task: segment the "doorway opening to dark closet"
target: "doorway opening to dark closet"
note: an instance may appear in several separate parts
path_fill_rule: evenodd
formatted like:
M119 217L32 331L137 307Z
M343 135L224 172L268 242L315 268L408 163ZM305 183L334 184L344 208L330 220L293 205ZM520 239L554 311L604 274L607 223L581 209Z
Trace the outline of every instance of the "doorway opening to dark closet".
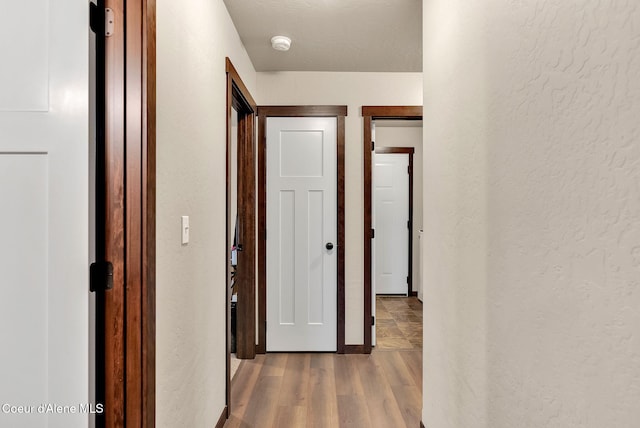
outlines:
M227 114L226 205L227 209L225 261L226 271L226 329L227 335L226 399L227 411L223 416L228 417L230 406L232 370L238 369L239 360L255 358L256 329L255 312L256 246L256 229L255 122L256 104L230 60L226 59L227 86Z

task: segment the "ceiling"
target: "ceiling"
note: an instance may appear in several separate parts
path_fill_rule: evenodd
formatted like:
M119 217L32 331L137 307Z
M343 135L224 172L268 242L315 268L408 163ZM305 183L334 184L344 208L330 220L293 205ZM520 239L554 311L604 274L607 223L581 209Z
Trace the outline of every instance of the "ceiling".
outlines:
M261 71L337 71L422 72L422 0L223 0L230 14L256 70ZM283 35L292 39L291 48L288 52L280 52L271 48L270 39L276 35Z

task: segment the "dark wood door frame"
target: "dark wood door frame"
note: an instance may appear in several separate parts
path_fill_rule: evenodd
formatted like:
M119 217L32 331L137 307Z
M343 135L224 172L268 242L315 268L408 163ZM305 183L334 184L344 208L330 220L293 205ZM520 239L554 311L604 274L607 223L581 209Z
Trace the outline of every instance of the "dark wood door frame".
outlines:
M413 291L413 282L412 278L413 268L413 263L412 259L413 255L413 193L413 156L416 150L412 147L375 147L375 154L408 154L408 171L409 179L408 190L409 194L408 205L409 210L408 231L408 265L407 292L408 296L414 296L418 293Z
M235 284L234 288L238 295L238 301L236 307L236 350L238 358L250 359L255 357L255 338L256 334L255 321L255 245L256 227L255 214L256 210L255 195L255 124L256 104L229 58L226 58L227 88L226 115L226 238L225 242L226 294L226 418L230 413L231 398L230 373L231 318L231 279L229 257L233 237L229 235L230 224L236 220L231 218L231 129L231 121L234 108L238 115L237 146L237 192L238 244L242 244L242 251L238 255Z
M347 106L258 106L258 113L258 278L258 343L256 347L257 352L262 354L266 353L266 315L267 311L266 302L266 211L266 123L268 117L337 117L337 123L337 244L338 261L337 269L337 353L349 352L349 347L345 345L345 280L344 276L345 250L344 192L345 154L345 118L347 114Z
M96 415L96 426L154 427L155 423L155 193L156 104L155 89L155 0L100 0L94 12L92 28L97 29L96 66L96 163L96 260L112 262L113 268L113 288L109 290L96 290L96 402L104 405L104 413ZM102 12L106 6L113 11L116 24L114 34L104 39L104 16Z
M371 251L373 235L372 230L372 152L376 146L371 135L372 120L398 119L405 120L422 120L422 106L362 106L364 142L363 147L363 190L364 194L363 221L364 276L363 286L364 290L364 336L363 353L370 353L372 348L372 330L373 323L371 311L372 301L371 275L372 261Z

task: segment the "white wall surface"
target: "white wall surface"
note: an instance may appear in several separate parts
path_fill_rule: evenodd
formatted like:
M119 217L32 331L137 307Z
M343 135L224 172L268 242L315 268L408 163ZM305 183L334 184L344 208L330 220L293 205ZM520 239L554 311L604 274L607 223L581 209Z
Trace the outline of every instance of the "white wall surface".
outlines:
M229 56L251 93L255 96L255 72L222 1L193 0L181 1L158 0L157 5L157 396L157 427L214 427L225 404L225 216L226 85L225 56ZM182 247L180 239L180 215L190 215L190 243Z
M348 115L345 121L345 267L345 313L346 327L345 338L347 344L363 344L363 217L362 162L363 120L361 114L361 105L422 105L422 73L360 73L326 72L259 72L257 76L258 95L259 103L263 105L348 105Z
M424 360L423 422L427 428L509 428L640 427L640 209L640 2L599 2L552 0L544 2L424 0L424 199L425 255Z
M418 235L419 231L422 227L423 209L422 210L423 200L422 169L423 169L422 154L422 147L423 131L421 126L397 126L394 120L394 126L385 126L385 119L376 121L375 135L376 147L412 147L416 150L413 156L413 209L412 248L413 252L412 256L412 279L413 291L417 291L419 286L419 239Z

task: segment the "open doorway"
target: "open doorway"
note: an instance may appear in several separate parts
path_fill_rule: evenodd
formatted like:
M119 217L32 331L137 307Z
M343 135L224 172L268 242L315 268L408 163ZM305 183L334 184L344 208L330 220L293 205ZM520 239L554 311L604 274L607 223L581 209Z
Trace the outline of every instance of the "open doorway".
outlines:
M256 104L228 57L226 62L227 82L227 190L226 203L227 211L225 253L227 257L226 263L227 329L227 367L226 386L227 410L230 405L231 380L242 359L251 359L255 357L256 337L255 308L256 250L256 206L255 199L256 189L255 160L255 120Z
M364 215L365 238L364 243L365 281L364 288L365 300L364 304L365 320L371 319L370 324L365 323L365 346L370 351L374 345L379 349L422 349L422 304L416 297L420 288L420 245L419 236L422 225L422 170L422 108L413 106L387 106L383 107L363 107L364 127Z

